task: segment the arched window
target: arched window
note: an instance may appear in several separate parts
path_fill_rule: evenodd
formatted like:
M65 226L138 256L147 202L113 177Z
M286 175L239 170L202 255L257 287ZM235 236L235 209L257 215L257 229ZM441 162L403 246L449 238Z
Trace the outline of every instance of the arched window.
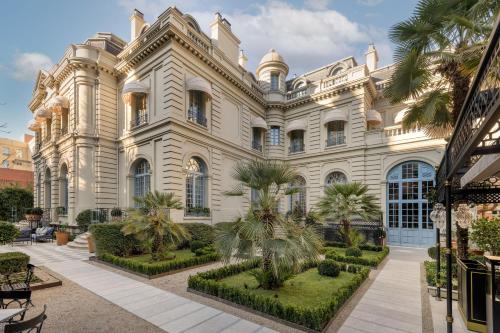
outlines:
M328 174L325 180L325 186L330 186L334 184L339 183L343 184L347 183L347 178L345 174L341 172L337 171L335 171Z
M296 189L297 191L289 196L289 203L290 211L294 214L301 216L305 216L306 212L306 182L304 178L299 175L295 180L295 181L290 184L290 187Z
M330 76L335 76L343 72L344 70L344 68L342 67L338 67L334 68L330 73Z
M44 208L51 208L51 172L49 168L47 168L45 172L44 187Z
M207 187L207 168L205 163L200 157L193 157L189 159L186 167L187 171L186 182L186 215L193 216L204 216L209 215L207 204L208 198Z
M69 201L69 190L68 173L68 169L66 164L61 165L60 174L59 184L60 198L60 206L64 208L62 209L64 210L63 214L67 214L68 207Z
M429 191L434 185L435 170L432 166L426 163L417 161L409 161L398 165L391 169L387 178L387 225L389 229L389 242L393 244L424 245L433 243L434 232L433 231L433 224L429 217L432 210L432 205L428 202L427 197Z
M143 197L150 192L150 166L148 161L144 159L141 159L136 162L135 167L133 171L134 179L134 190L133 192L135 197Z

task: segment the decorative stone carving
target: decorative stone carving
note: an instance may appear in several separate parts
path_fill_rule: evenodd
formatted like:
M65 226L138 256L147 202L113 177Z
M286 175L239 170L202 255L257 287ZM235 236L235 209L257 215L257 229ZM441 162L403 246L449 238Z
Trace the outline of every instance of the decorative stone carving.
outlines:
M433 210L430 214L430 218L433 222L436 228L444 229L445 228L446 216L446 210L443 204L437 202L434 206Z

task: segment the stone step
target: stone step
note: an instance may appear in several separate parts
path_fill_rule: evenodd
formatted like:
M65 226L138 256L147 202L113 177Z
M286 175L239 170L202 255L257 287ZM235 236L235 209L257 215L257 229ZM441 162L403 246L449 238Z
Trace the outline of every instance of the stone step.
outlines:
M71 242L67 244L68 248L75 249L84 250L88 249L88 245L83 246L83 245L72 243L74 242Z

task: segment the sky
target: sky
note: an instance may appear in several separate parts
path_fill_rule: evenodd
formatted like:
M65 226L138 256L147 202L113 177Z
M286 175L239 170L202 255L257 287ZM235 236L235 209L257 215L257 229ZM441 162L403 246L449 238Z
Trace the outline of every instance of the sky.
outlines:
M33 116L28 107L38 70L49 69L60 60L69 45L81 43L98 32L111 32L129 42L130 36L129 16L135 7L145 14L146 21L151 23L170 6L177 6L182 12L191 14L205 32L209 32L209 25L213 20L215 12L219 12L230 21L233 31L241 41L240 47L249 56L248 69L254 72L261 58L269 49L274 48L282 55L290 68L289 78L349 56L354 56L359 63L364 63L364 54L369 43L374 43L379 54L379 67L392 63L393 46L386 35L390 27L410 16L418 0L304 0L300 1L268 0L243 1L239 0L186 0L180 1L158 0L2 0L2 19L0 23L0 137L21 139L24 133L31 133L25 126Z

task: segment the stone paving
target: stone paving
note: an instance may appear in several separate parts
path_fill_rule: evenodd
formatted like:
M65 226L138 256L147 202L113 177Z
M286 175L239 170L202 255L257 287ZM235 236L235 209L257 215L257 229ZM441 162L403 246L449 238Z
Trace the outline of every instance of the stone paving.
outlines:
M228 333L232 332L245 333L271 333L275 331L216 309L135 280L109 271L82 261L88 257L88 253L78 251L62 247L58 247L48 244L35 244L37 245L4 246L0 248L0 252L21 251L30 255L32 264L43 265L86 289L118 306L170 333L182 332L189 333L214 333L219 332Z

